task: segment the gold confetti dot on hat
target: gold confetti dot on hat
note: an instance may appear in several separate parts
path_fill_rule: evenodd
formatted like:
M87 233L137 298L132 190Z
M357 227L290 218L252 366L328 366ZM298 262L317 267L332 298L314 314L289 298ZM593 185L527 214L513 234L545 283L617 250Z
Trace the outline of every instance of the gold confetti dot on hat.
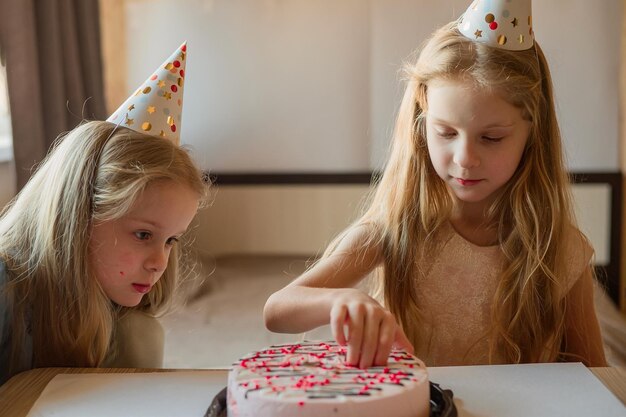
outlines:
M186 43L184 43L161 65L154 72L106 121L118 123L120 114L124 116L122 125L131 129L144 133L157 134L167 138L178 144L180 143L180 133L186 59ZM163 113L170 116L162 117Z
M533 47L534 39L532 25L531 0L474 0L463 15L459 25L459 30L464 36L477 42L486 44L490 46L508 50L525 50Z

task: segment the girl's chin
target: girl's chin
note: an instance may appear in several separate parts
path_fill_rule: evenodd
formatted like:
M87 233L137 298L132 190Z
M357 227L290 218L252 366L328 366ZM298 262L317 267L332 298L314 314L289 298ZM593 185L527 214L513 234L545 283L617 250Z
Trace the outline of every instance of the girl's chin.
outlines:
M459 202L469 204L477 204L486 202L487 198L487 197L481 195L477 195L473 193L464 193L454 192L454 196Z
M494 201L496 197L496 193L486 193L483 189L482 191L474 189L459 189L455 187L452 187L452 193L451 193L458 202L468 204L489 204Z
M139 297L135 297L134 299L114 300L113 300L118 306L130 308L135 307L140 303L143 297L143 296Z

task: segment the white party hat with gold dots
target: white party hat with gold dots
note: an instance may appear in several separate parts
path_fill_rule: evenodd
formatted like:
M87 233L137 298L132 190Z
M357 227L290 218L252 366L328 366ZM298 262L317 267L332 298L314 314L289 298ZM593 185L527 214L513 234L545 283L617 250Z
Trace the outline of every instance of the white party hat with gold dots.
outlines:
M534 35L532 23L531 0L474 0L463 16L459 26L461 33L472 40L495 47L508 50L525 50L531 48L534 42Z
M178 144L180 143L180 136L186 57L186 43L183 43L116 111L109 117L107 121L144 133L155 136L161 136L169 139Z

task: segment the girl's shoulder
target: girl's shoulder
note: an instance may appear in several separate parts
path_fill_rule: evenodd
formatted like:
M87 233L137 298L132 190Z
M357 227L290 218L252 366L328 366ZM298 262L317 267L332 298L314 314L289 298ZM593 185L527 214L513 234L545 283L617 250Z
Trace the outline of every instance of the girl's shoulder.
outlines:
M568 292L583 273L592 263L594 255L594 250L588 239L582 231L573 225L569 225L566 229L562 241L558 245L563 249L566 265L566 273L565 292Z
M564 234L564 238L562 243L568 259L574 262L575 266L579 267L588 265L594 254L594 250L589 240L583 232L573 225L569 225L566 229Z
M368 251L379 251L382 246L382 238L379 227L378 229L374 223L359 223L353 225L346 229L340 238L337 247L344 249L350 248L351 249L357 249Z
M352 225L345 230L327 247L323 258L329 258L331 257L335 260L343 261L358 260L358 264L371 265L377 265L382 261L383 255L383 239L378 228L373 223L358 223Z

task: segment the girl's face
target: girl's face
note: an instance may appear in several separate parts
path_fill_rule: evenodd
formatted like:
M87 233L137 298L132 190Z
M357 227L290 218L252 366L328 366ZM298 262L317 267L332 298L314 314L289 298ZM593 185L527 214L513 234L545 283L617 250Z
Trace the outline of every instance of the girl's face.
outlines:
M199 196L188 187L171 181L150 183L130 211L119 219L97 223L93 227L89 241L89 261L99 283L108 297L120 306L132 307L137 305L159 279L166 268L171 250L186 230L198 209Z
M495 199L497 191L509 181L519 165L530 131L530 122L524 119L520 109L512 105L493 92L479 90L472 82L456 80L438 80L429 84L427 93L428 107L426 115L426 130L428 150L433 165L439 177L443 179L456 198L468 205L485 208Z

